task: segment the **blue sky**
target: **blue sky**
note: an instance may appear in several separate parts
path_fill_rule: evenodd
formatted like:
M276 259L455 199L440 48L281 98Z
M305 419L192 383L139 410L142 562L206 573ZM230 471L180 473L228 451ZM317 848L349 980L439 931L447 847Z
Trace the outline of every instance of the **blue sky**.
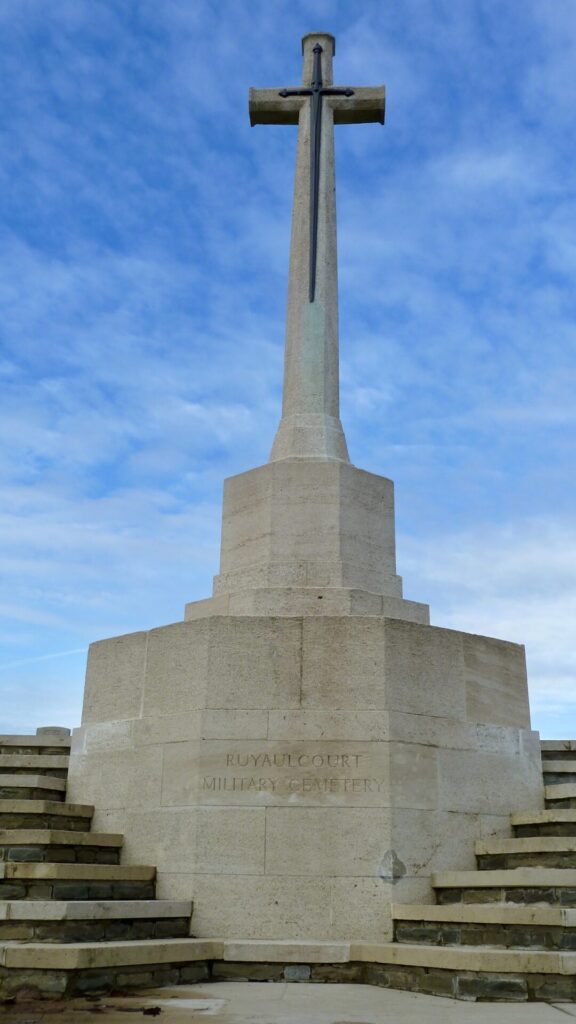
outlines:
M576 15L573 0L357 0L57 0L4 0L0 6L2 106L0 332L0 478L0 732L28 731L42 724L79 724L86 647L92 640L179 620L186 601L209 595L218 560L222 478L266 461L279 416L295 128L248 126L248 86L297 85L301 74L300 37L309 30L329 30L338 37L334 79L341 84L387 84L387 125L342 126L336 130L341 310L342 416L353 462L396 481L398 560L408 598L431 602L432 623L526 643L535 727L546 736L576 736L576 542L574 465L576 366L576 200L574 166Z

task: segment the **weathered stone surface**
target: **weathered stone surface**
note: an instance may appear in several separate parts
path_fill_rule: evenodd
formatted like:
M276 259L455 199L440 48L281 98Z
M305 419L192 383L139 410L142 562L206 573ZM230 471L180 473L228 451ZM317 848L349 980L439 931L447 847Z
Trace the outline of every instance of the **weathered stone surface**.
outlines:
M87 722L74 739L68 798L96 804L95 828L125 832L124 862L146 859L159 866L159 894L183 898L197 891L196 926L200 934L259 934L339 938L351 936L387 940L391 930L385 886L396 886L404 899L430 898L430 873L455 864L473 865L473 841L506 826L510 810L539 803L543 791L537 751L527 730L466 720L467 684L462 633L377 617L235 618L231 616L176 624L150 633L139 683L143 717L121 722ZM296 923L286 895L291 890L297 862L303 883L331 879L321 908L314 897L302 906ZM502 652L496 642L491 662L497 669ZM215 892L226 874L226 900ZM477 778L464 793L457 780ZM354 899L362 892L363 925ZM249 876L259 877L258 895L253 894ZM484 659L491 641L479 638ZM276 903L270 897L274 885L282 895ZM498 784L505 773L510 782L506 791ZM348 814L353 829L339 827ZM485 796L498 791L499 805ZM140 640L134 645L134 658L140 658ZM354 830L365 840L355 845Z
M453 923L424 921L396 921L394 932L395 941L407 943L422 943L441 946L455 945L500 947L509 949L516 948L551 950L574 950L576 946L576 928L566 928L559 926L527 926L511 923L501 922L490 924L471 922Z
M311 968L309 965L297 964L289 964L284 969L284 977L287 982L297 983L310 981L311 977Z

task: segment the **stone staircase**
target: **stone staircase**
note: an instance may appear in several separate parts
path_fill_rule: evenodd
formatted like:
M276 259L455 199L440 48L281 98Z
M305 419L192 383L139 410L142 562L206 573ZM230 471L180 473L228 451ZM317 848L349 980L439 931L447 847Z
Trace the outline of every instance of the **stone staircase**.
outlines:
M538 811L527 811L511 815L513 838L492 837L476 842L477 871L444 871L433 878L437 905L394 906L395 942L405 950L390 981L416 991L443 991L449 995L489 999L576 1000L576 741L543 741L542 758L546 809Z
M66 729L40 729L35 736L0 738L0 1000L107 993L204 980L305 981L357 982L472 1000L576 1001L576 741L543 742L542 749L546 809L512 814L513 838L496 836L476 842L477 870L442 872L433 878L437 904L394 906L394 942L381 943L325 941L195 939L190 934L191 902L155 900L155 868L121 864L122 835L91 832L92 807L64 802L70 736Z
M159 941L189 937L192 902L155 900L155 868L147 866L121 866L122 835L91 832L92 806L64 803L70 739L68 729L40 728L34 736L0 736L0 1000L16 995L57 995L185 980L194 981L205 975L205 968L193 965L167 972L161 957L150 966L150 940L155 951ZM145 971L134 952L141 940Z

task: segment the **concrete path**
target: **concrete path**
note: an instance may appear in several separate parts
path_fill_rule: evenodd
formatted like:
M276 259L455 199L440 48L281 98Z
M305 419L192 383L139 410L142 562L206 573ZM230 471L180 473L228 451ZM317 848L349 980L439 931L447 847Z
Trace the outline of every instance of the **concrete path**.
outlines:
M294 1024L569 1024L576 1021L576 1004L537 1004L469 1003L360 985L241 983L230 982L159 989L135 997L47 1002L14 1006L0 1016L4 1024L85 1024L104 1019L107 1024L127 1024L144 1016L156 1017L160 1024Z

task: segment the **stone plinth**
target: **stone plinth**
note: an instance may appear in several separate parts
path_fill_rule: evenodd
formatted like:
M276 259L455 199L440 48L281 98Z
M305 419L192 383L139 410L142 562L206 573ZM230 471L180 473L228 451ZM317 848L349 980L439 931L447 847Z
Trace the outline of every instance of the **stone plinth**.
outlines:
M313 617L212 616L96 643L90 651L82 727L74 734L67 799L96 805L94 828L125 833L124 862L158 864L160 897L195 900L195 930L200 936L383 941L391 937L390 903L422 902L431 899L430 875L437 870L474 868L474 840L509 827L509 812L543 805L539 744L530 729L523 649L513 644L386 617L349 615Z
M396 573L394 513L394 487L392 481L341 462L326 460L286 460L265 465L225 480L224 493L220 574L214 579L214 599L188 604L186 611L187 620L212 614L254 615L384 615L428 623L430 614L427 605L402 599L402 580Z

